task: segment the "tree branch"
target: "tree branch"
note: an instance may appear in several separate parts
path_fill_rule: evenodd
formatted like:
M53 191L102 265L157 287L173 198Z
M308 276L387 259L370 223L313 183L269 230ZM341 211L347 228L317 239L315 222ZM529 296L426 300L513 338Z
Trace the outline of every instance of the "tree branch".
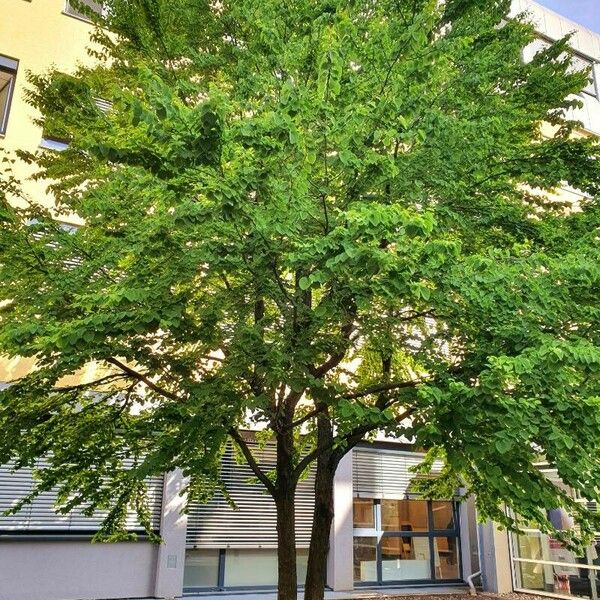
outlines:
M356 428L341 438L347 442L344 446L338 446L338 450L341 454L340 459L363 439L366 434L376 429L380 425L364 425ZM415 411L414 407L406 410L394 419L395 423L400 423L407 418Z
M115 381L121 379L127 379L127 376L123 374L110 374L92 382L79 384L70 386L58 387L53 388L52 391L57 392L66 392L82 390L107 383L111 381Z
M134 369L114 358L107 358L105 361L117 367L130 376L135 378L147 385L151 389L157 393L173 400L180 400L180 398L175 394L163 388L155 383L145 375L138 372Z
M301 425L305 422L313 418L319 414L324 411L324 407L321 406L311 411L307 414L293 422L288 426L284 430L292 429Z
M323 363L319 366L311 370L311 374L316 378L320 378L339 365L345 356L351 343L351 336L355 329L354 324L354 319L356 316L356 309L354 306L350 313L350 318L345 324L341 326L341 335L345 342L345 346L343 350L333 354Z
M294 471L294 476L299 477L310 464L321 454L331 449L337 444L338 448L342 448L340 442L347 442L343 447L343 452L339 458L343 457L347 452L351 449L368 433L380 427L380 424L374 424L370 423L359 426L354 429L337 440L334 440L322 446L318 446L311 452L306 455L297 465ZM400 423L414 412L414 407L405 411L394 420L396 423Z
M356 392L344 395L343 398L350 400L356 399L383 392L407 388L413 388L420 384L429 382L426 380L418 380L420 381L415 381L393 382L374 385L361 391Z
M273 497L277 491L276 487L261 468L252 453L248 445L237 430L234 428L229 428L229 434L240 449L252 471Z

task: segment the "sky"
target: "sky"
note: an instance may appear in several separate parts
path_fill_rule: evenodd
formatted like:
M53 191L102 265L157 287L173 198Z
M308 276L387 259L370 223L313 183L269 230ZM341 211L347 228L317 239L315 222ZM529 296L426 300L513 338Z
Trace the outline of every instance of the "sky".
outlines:
M565 16L590 29L600 33L600 0L536 0L541 4L551 9L560 14Z

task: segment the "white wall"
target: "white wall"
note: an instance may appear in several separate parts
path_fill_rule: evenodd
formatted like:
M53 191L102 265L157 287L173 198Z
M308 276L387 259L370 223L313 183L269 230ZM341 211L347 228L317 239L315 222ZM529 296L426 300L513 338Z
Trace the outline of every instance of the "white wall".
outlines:
M140 542L109 544L92 544L87 540L75 541L0 541L0 600L48 600L150 597L154 595L155 571L158 547L147 542Z
M180 469L165 475L163 494L163 501L161 525L161 535L163 542L158 549L154 594L158 598L170 598L182 595L184 573L186 542L187 514L182 512L186 499L181 493L187 483Z
M572 33L571 44L576 51L587 58L596 61L600 61L600 35L586 28L583 24L579 24L550 10L531 0L513 0L513 14L528 13L531 21L538 32L553 40L557 40ZM581 121L585 130L591 133L600 135L600 99L583 93L578 99L583 103L583 107L574 111L569 117ZM596 83L600 89L600 68L597 63L594 67Z
M339 463L335 476L334 483L334 519L332 525L327 570L327 583L335 591L345 591L352 590L354 586L353 571L353 497L352 452L348 452Z

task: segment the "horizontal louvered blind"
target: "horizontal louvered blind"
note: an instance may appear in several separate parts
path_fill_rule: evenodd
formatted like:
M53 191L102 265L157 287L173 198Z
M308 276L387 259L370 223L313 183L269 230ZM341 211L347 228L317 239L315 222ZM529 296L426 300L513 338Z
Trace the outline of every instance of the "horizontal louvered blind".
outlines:
M5 534L25 532L32 533L38 532L61 533L94 532L99 529L107 513L98 511L93 517L85 517L79 507L66 515L57 514L54 509L56 494L52 492L45 492L15 515L3 516L3 512L15 505L18 500L30 492L34 484L31 469L22 469L12 474L9 467L5 465L0 467L0 532ZM153 477L148 479L148 503L150 508L153 528L157 532L160 528L162 505L163 477ZM128 531L144 531L133 512L128 516L127 527ZM42 462L39 467L44 467Z
M94 98L94 101L97 107L100 111L107 114L112 107L112 103L111 101L100 98Z
M420 476L408 471L412 467L418 465L424 458L423 454L389 450L358 448L353 451L353 492L357 497L400 499L405 498L411 491L411 481ZM433 473L439 472L442 465L439 461L434 464Z
M217 492L207 504L196 503L191 506L188 514L187 541L187 548L275 548L277 544L276 521L276 509L272 498L266 493L263 485L251 481L254 476L250 468L236 463L232 450L229 447L222 460L222 477L226 487L237 508L233 510L221 493ZM296 527L297 547L303 548L309 545L314 503L314 476L312 472L307 478L299 483L296 493ZM274 447L269 447L256 453L256 446L251 445L262 468L266 470L274 469L276 456Z

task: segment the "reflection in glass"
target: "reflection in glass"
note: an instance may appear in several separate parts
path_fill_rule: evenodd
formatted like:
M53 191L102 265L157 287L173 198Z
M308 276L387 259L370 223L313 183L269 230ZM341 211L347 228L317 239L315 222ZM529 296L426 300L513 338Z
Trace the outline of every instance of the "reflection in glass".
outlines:
M382 581L389 581L416 580L423 579L431 579L429 541L428 537L392 536L384 536L381 541L382 565Z
M428 531L428 510L426 501L416 500L382 500L381 509L382 529L385 531Z
M514 561L517 581L517 587L528 590L549 592L562 595L578 597L592 597L592 585L600 593L600 588L596 572L584 567L587 561L586 557L578 556L566 547L558 540L535 530L528 531L523 535L513 535L513 546L516 557L534 561L541 561L560 564L545 564L541 562L528 562ZM596 550L592 548L590 557L593 562Z
M600 592L600 586L597 578L597 574L586 568L563 565L550 565L516 562L517 587L525 590L549 592L562 595L588 598L592 598L592 585L595 585L597 592Z
M227 549L225 556L224 587L263 586L277 586L277 551L273 549ZM308 549L297 549L297 568L299 581L304 581L306 574L308 554Z
M357 498L353 498L353 510L354 528L375 528L374 507L374 499Z
M454 518L453 503L444 501L432 501L433 527L436 530L451 530L455 528Z
M225 559L224 587L245 586L273 586L277 584L277 557L276 550L248 549L227 549Z
M376 549L377 541L375 537L354 537L354 580L358 582L373 582L377 581L377 556Z
M543 566L532 563L517 563L517 570L521 580L521 587L533 590L545 590ZM532 559L543 560L541 533L536 532L525 535L515 536L516 540L516 547L518 555L523 558Z
M185 555L184 576L184 588L207 587L216 587L218 583L219 550L210 550L187 550Z
M458 547L457 540L455 537L434 537L433 541L434 545L434 561L437 579L459 579Z

